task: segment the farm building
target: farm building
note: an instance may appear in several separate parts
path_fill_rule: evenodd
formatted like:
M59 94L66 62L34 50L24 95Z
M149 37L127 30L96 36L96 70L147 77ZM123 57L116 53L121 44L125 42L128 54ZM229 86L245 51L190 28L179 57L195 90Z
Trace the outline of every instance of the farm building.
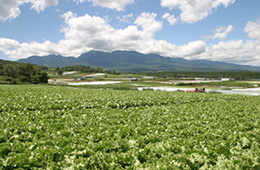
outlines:
M139 80L136 78L132 78L131 77L130 82L137 82Z

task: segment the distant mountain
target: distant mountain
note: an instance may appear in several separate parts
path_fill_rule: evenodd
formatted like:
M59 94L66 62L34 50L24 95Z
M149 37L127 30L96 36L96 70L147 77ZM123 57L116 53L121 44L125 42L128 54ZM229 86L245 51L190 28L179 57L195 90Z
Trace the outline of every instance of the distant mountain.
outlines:
M110 53L106 52L95 51L91 51L81 55L77 58L71 57L64 57L60 55L50 55L41 57L37 56L33 56L26 59L22 59L18 60L19 62L30 63L41 65L46 65L50 67L61 67L75 65L86 65L94 67L101 67L107 69L119 71L133 72L148 71L174 71L178 72L182 71L260 71L260 67L256 67L245 65L232 64L223 62L204 60L188 60L181 58L176 58L164 57L157 54L143 54L138 52L132 51L115 51Z
M4 66L8 65L9 66L14 66L14 67L18 66L25 65L25 64L18 61L12 61L0 59L0 68L1 70ZM33 66L41 68L42 67L36 64L33 64Z
M42 56L44 57L36 56L32 56L28 58L24 59L17 60L19 61L17 62L30 63L40 65L48 65L50 67L62 67L74 65L75 64L73 64L76 58L74 57L64 57L60 55L50 55L46 56Z

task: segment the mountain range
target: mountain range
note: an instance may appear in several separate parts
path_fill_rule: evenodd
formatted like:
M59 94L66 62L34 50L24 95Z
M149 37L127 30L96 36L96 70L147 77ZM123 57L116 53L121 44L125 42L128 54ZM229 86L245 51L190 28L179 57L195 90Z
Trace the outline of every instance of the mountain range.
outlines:
M177 72L192 71L197 71L195 72L204 71L260 71L260 67L244 65L233 64L224 62L204 60L187 60L183 58L176 58L164 57L157 54L144 54L134 51L121 51L107 52L95 51L91 51L81 55L77 58L73 57L64 57L60 55L37 56L33 56L23 59L18 60L18 62L29 63L41 65L45 65L49 67L61 67L75 65L87 65L93 67L101 67L109 70L113 70L127 72L134 72L157 71L173 71Z

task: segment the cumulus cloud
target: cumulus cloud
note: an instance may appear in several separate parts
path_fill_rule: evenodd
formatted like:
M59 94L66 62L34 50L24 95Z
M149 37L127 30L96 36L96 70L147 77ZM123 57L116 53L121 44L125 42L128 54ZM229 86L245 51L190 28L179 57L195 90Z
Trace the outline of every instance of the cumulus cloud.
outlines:
M43 43L34 42L26 43L19 43L18 41L11 39L4 38L0 38L0 51L1 51L8 56L10 56L10 58L14 58L16 59L20 58L24 58L23 55L27 56L28 55L32 56L33 55L42 55L55 54L55 50L54 50L56 46L55 44L50 42L51 41L46 41Z
M0 20L4 21L9 20L11 20L19 16L21 12L19 7L24 4L29 3L31 4L31 9L33 9L37 11L38 12L43 11L46 7L55 6L58 4L58 0L0 0Z
M127 5L134 4L135 0L74 0L74 3L75 1L78 5L78 3L82 3L86 1L92 2L94 6L99 6L111 9L114 9L118 11L123 11Z
M157 53L165 56L174 57L183 57L191 55L198 55L205 51L207 45L202 41L195 41L182 46L178 46L167 42L168 41L154 39L154 34L162 28L162 23L156 20L156 13L143 13L136 19L135 24L129 26L123 29L115 29L104 19L99 17L87 15L79 16L71 12L67 12L63 16L66 25L62 29L65 35L65 39L61 40L56 44L46 40L44 43L31 42L27 43L21 43L14 41L16 40L5 39L5 43L0 46L0 50L10 57L15 59L24 58L34 55L60 54L66 56L73 56L77 57L81 54L93 50L91 49L104 51L125 50L133 50L145 53ZM7 48L7 44L11 45L11 48Z
M203 41L195 41L191 42L186 45L181 46L179 49L180 50L179 52L179 56L180 56L191 59L190 57L194 57L192 56L200 54L204 52L205 52L206 48L207 47L205 42Z
M162 29L162 22L156 21L155 19L157 15L156 13L149 13L143 12L145 13L141 13L141 15L137 17L136 22L135 20L135 24L137 24L137 25L142 27L143 31L153 33L157 32Z
M221 41L217 44L214 44L210 46L208 46L205 52L200 54L200 55L195 56L194 59L205 59L219 61L227 62L246 65L260 66L260 20L259 18L256 22L252 21L249 21L244 29L244 30L248 35L249 39L247 41L237 40ZM234 29L233 26L229 25L228 27L220 27L216 29L216 33L210 38L214 39L215 38L224 39L226 38L228 33L232 31Z
M24 3L22 0L1 0L0 3L0 20L4 21L9 19L10 20L15 18L20 15L21 11L20 12L19 6Z
M248 35L250 38L255 39L260 41L260 18L255 22L249 21L246 26L244 30Z
M167 20L168 21L170 25L174 25L177 21L177 18L173 15L168 14L170 13L165 13L162 17L162 18Z
M123 29L117 29L111 26L106 19L95 16L91 16L87 14L83 16L78 16L72 12L68 12L63 15L65 26L61 29L65 36L65 38L56 43L46 41L42 43L34 42L26 42L20 43L15 40L4 38L0 38L0 50L9 57L14 59L25 58L34 55L39 55L58 54L66 56L73 56L77 57L83 53L93 50L97 50L110 52L116 50L134 50L143 53L156 53L164 56L173 57L183 57L187 59L203 59L228 62L232 63L254 65L260 65L260 43L258 35L258 22L249 22L245 28L246 31L251 39L245 42L238 40L220 41L219 43L208 46L205 42L200 40L187 43L183 45L176 45L163 40L156 40L154 37L155 33L161 30L162 26L161 22L156 20L156 13L143 13L135 20L134 24L130 25Z
M58 4L58 0L27 0L32 4L31 9L37 10L36 11L38 12L43 11L46 7L57 6Z
M246 65L260 66L260 22L259 18L256 22L250 21L249 21L244 29L244 30L248 35L249 39L247 41L237 40L221 41L217 44L214 44L210 46L208 46L205 52L200 54L201 55L194 56L194 59L205 59L219 61L227 62ZM226 32L230 32L227 30L231 30L234 29L230 26L226 27L227 28L220 27L217 32L221 34L215 34L212 38L215 36L215 38L225 38Z
M231 40L230 41L226 41L226 42L222 41L217 44L207 47L206 52L200 54L200 55L196 56L196 59L206 59L210 60L227 62L239 64L248 65L260 66L260 43L258 43L254 41L250 41L244 42L241 40Z
M230 25L229 26L225 26L216 28L214 31L215 32L214 35L210 36L208 36L208 39L226 39L229 33L230 33L234 30L234 26Z
M180 18L183 22L190 23L194 23L204 19L209 15L212 14L212 11L222 5L225 7L227 7L235 2L235 0L161 0L161 5L162 7L166 7L170 9L178 8L181 12L180 14Z
M0 38L0 49L11 49L19 47L19 45L20 45L18 41L10 39L4 38Z

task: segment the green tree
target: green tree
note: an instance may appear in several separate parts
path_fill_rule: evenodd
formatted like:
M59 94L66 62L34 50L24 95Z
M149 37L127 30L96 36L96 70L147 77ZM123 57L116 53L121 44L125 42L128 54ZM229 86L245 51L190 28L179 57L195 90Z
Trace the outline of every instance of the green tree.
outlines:
M48 80L49 78L46 72L40 71L38 73L38 78L39 82L37 83L48 83Z
M58 70L57 73L58 75L62 75L63 73L63 71L62 70Z
M3 72L4 67L0 62L0 76L3 76L4 74L4 70Z
M34 82L34 75L36 75L36 71L33 66L32 64L26 63L27 64L23 64L19 66L19 79L23 82L35 83Z
M7 77L11 77L16 78L18 77L18 71L17 73L18 70L16 66L17 65L10 64L8 64L4 66L3 69L3 75Z

